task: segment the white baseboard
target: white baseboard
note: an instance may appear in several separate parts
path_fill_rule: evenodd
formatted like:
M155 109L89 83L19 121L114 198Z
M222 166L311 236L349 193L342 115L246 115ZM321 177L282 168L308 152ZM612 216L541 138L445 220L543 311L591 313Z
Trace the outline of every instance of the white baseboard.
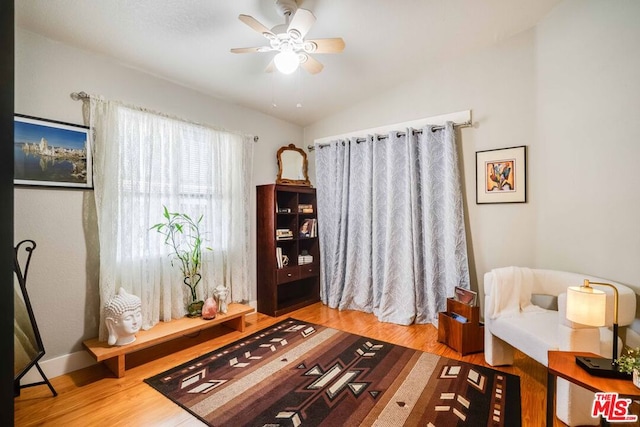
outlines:
M42 360L38 362L39 365L49 380L50 379L80 369L90 366L96 363L95 359L90 356L87 352L83 350L54 358L46 360ZM21 380L22 385L38 382L43 380L40 374L36 368L33 366Z

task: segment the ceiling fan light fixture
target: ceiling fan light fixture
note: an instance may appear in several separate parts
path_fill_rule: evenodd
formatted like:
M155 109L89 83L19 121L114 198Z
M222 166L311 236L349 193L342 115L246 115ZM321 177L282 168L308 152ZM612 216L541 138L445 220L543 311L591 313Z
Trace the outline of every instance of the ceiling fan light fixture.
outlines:
M301 40L302 38L301 34L298 30L294 29L290 30L289 30L287 34L288 34L289 38L293 40Z
M300 64L299 55L292 51L280 51L274 58L274 63L277 69L284 74L290 74L297 70Z
M285 23L277 25L270 29L249 15L239 14L239 20L266 38L269 42L268 46L245 48L231 48L232 53L256 53L274 52L275 56L264 70L269 73L277 70L284 74L290 74L301 68L310 74L316 74L323 70L323 65L310 55L314 53L338 53L344 51L345 43L341 38L332 38L304 40L313 24L316 22L316 18L310 10L298 8L297 0L270 0L275 2L277 12L285 18Z

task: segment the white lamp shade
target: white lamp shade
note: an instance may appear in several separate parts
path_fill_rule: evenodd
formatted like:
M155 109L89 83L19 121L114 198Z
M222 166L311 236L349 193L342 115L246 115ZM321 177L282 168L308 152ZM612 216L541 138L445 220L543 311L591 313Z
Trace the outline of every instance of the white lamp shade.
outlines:
M606 293L600 290L591 287L577 286L567 288L566 316L569 321L591 326L600 327L605 325L606 301Z
M290 74L297 70L300 63L298 55L292 51L283 51L274 56L274 63L277 69L281 72L285 74Z

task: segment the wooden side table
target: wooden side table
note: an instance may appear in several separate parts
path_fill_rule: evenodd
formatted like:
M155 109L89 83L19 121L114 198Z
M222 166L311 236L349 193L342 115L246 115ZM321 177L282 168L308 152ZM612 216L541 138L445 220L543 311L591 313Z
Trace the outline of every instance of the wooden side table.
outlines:
M556 378L562 378L572 383L580 386L593 392L615 392L624 397L637 399L640 395L640 390L629 380L600 377L592 376L582 368L575 363L575 356L598 357L602 357L592 353L580 352L554 351L548 351L547 405L546 423L547 427L553 427L555 415L554 406L555 396Z

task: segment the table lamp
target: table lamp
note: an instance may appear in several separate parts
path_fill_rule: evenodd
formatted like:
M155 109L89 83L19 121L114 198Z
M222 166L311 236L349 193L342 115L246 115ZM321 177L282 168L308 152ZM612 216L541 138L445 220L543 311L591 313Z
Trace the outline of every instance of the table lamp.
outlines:
M591 284L605 286L613 288L614 298L613 345L612 358L576 357L576 363L592 375L601 377L620 378L628 378L629 374L619 371L617 362L618 354L618 292L615 286L607 283L591 282L586 278L582 286L572 286L567 289L567 301L566 316L569 321L596 327L606 326L606 292L593 288Z

